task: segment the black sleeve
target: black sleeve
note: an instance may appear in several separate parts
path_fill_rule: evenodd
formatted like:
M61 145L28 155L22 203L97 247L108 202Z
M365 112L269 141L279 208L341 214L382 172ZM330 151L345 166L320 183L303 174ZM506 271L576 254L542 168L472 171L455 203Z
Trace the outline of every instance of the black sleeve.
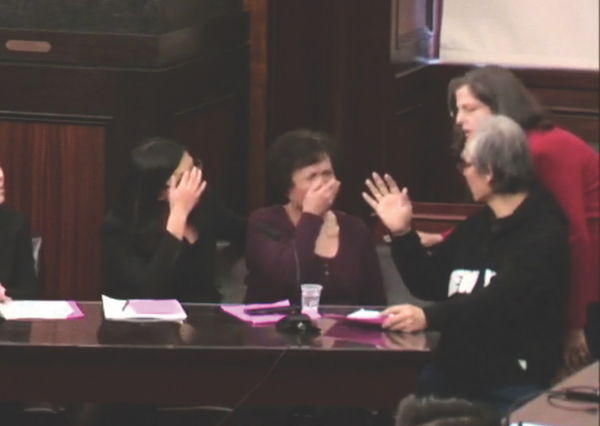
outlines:
M511 249L511 254L497 270L489 285L478 291L459 297L454 297L424 308L429 328L439 330L446 324L459 316L463 319L462 323L477 327L486 327L486 329L502 329L509 316L512 322L521 322L539 320L537 307L542 303L548 306L555 306L553 313L557 318L561 316L560 299L565 297L568 265L568 241L566 231L557 225L537 223L538 230L525 237Z
M404 282L412 295L423 300L432 301L438 301L446 299L448 295L448 280L452 270L453 253L455 249L458 230L453 232L430 253L422 246L417 233L413 230L404 236L392 238L391 253L395 264Z
M166 230L162 231L149 261L133 244L131 238L125 231L104 227L101 232L102 247L107 278L115 281L106 283L106 292L109 296L131 298L166 298L174 266L182 247L182 242Z
M19 223L15 236L14 258L15 262L7 289L7 295L15 299L34 299L39 297L39 288L36 277L34 263L32 239L29 224L24 217Z

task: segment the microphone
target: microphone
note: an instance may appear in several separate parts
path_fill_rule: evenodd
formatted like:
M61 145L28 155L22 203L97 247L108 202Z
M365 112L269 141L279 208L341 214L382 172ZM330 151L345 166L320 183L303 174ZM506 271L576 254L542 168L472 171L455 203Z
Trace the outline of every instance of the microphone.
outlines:
M276 330L281 333L287 335L304 336L311 338L320 335L321 330L314 324L309 316L305 314L292 312L277 322L276 326ZM301 297L301 291L300 287L301 281L301 276L299 258L295 240L291 239L292 252L294 260L295 276L295 292ZM275 241L279 242L283 236L280 231L274 228L266 222L262 221L258 225L259 231L264 235ZM296 305L291 305L297 307L301 312L301 302L300 306Z

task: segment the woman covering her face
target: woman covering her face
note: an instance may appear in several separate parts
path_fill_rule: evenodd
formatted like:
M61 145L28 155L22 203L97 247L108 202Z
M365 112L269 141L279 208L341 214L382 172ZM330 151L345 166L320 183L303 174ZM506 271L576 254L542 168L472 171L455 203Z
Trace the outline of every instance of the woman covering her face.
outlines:
M245 301L249 303L272 302L287 299L293 304L300 302L300 283L314 283L323 285L320 303L325 304L368 305L382 305L386 302L380 268L371 233L363 221L356 217L334 210L333 205L341 183L336 178L332 162L330 140L324 134L303 130L295 130L281 135L269 148L267 159L267 169L272 185L288 200L283 204L259 209L250 216L246 253L248 273L246 280L247 291Z
M239 242L244 240L246 228L246 221L224 207L216 194L203 179L200 162L194 160L183 146L171 140L154 137L133 151L128 179L125 183L121 200L106 216L101 231L105 271L105 294L120 299L143 298L174 298L182 302L196 302L215 303L220 301L221 296L214 283L214 269L217 239Z

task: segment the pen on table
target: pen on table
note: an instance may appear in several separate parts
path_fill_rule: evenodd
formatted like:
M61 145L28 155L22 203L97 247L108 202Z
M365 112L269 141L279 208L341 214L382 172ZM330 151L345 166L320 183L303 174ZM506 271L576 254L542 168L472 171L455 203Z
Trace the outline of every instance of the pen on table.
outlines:
M126 309L130 302L130 300L126 300L123 306L122 311L126 311L124 310Z

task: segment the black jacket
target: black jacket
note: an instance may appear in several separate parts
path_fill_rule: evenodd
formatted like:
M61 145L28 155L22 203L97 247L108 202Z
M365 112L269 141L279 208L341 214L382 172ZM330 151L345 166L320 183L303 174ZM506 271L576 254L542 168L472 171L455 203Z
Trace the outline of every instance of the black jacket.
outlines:
M420 298L437 302L424 309L429 329L441 331L439 344L435 352L434 361L438 368L451 378L471 387L517 383L533 383L543 386L547 385L562 362L560 337L563 330L568 270L568 242L566 222L553 197L537 184L511 216L496 220L490 207L485 207L457 226L446 240L429 256L422 246L415 231L392 241L392 254L394 261L411 293ZM469 277L475 286L468 294ZM459 290L458 282L462 275L464 287Z
M0 205L0 282L7 291L7 295L15 299L32 299L38 297L39 290L35 274L32 240L29 224L25 216L16 211Z
M180 241L166 230L164 224L159 228L141 233L132 232L118 213L114 210L109 212L105 218L100 231L102 244L104 271L104 294L112 297L124 299L142 298L155 299L174 298L182 302L195 303L218 303L222 297L214 283L217 239L241 243L246 237L246 219L225 208L216 193L207 188L196 207L187 219L196 228L199 239L191 246L186 240Z

